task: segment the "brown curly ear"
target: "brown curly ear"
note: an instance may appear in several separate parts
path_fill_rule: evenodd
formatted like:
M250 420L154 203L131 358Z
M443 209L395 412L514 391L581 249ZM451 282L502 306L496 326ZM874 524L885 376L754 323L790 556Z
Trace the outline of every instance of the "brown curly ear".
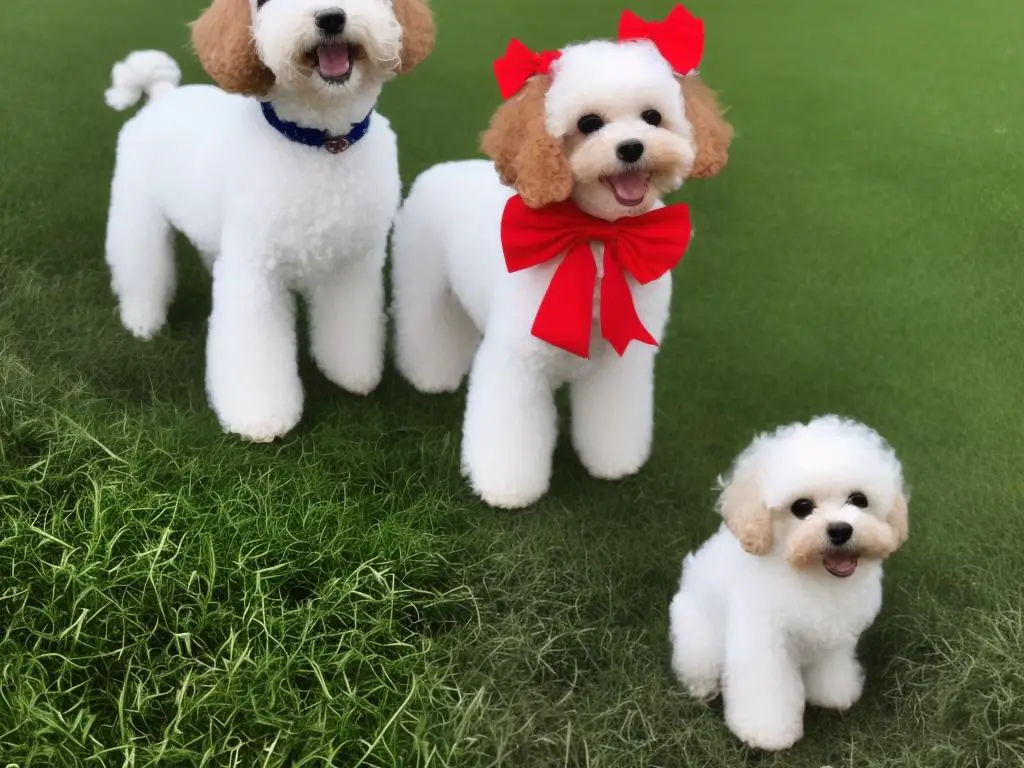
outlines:
M909 531L908 514L908 501L905 492L901 491L897 495L892 509L889 514L888 522L893 534L893 551L905 544L908 538Z
M436 35L434 19L427 0L393 0L394 13L403 30L402 45L398 74L405 74L421 63L433 50Z
M733 136L733 127L724 119L724 112L714 92L696 76L689 76L682 79L685 113L693 128L696 151L696 158L689 178L707 178L718 174L728 162L728 152Z
M566 200L573 191L573 175L561 142L550 135L546 129L545 98L551 79L547 76L539 76L531 79L520 92L500 106L493 116L488 129L481 135L482 152L493 160L503 183L514 188L528 207L535 208Z
M762 555L769 553L773 545L773 537L771 513L763 500L759 483L752 460L737 465L731 478L723 484L717 507L727 527L739 541L744 550L751 554Z
M225 91L254 96L266 96L274 82L274 75L262 62L257 53L252 31L252 13L249 0L214 0L211 4L191 26L193 46L202 65L209 76Z

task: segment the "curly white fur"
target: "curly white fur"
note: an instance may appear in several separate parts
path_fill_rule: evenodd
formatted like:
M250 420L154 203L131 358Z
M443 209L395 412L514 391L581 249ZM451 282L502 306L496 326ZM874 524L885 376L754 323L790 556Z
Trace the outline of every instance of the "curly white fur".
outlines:
M577 454L592 477L614 480L636 473L649 458L653 429L653 383L656 348L633 342L620 359L602 338L595 322L589 360L576 357L531 336L533 320L559 260L513 274L506 271L500 239L501 212L513 191L503 186L491 162L471 160L438 165L424 172L415 182L397 218L392 240L392 260L397 364L403 376L422 392L455 391L468 372L469 384L462 440L462 467L474 490L491 506L520 509L537 501L549 488L558 424L553 392L564 384L571 386L572 438ZM662 206L658 196L678 187L695 156L692 128L685 115L680 83L651 43L616 44L597 41L567 47L553 69L553 79L545 101L548 134L571 145L575 201L586 213L609 220ZM626 138L647 142L655 180L639 209L620 206L598 176L623 171L615 147ZM642 286L629 278L633 297L641 322L659 342L663 338L671 300L671 274ZM577 120L588 113L600 113L606 123L599 132L583 138L576 131ZM659 109L664 121L658 128L640 119L645 109ZM593 249L600 273L603 247L595 242Z
M207 388L210 402L224 430L259 442L285 435L300 420L304 395L297 368L295 293L309 301L312 352L323 374L350 393L367 394L380 382L385 341L383 275L387 236L401 197L396 139L387 120L374 111L367 135L340 155L290 142L265 122L258 100L199 85L177 88L179 69L165 53L137 52L115 66L107 101L114 108L127 109L147 92L152 100L122 128L119 138L109 214L106 254L124 326L140 339L149 339L163 327L175 288L172 228L184 232L213 271L213 309L208 329ZM370 112L393 71L403 33L387 0L276 0L254 8L253 36L263 63L274 73L274 84L268 96L281 119L343 135ZM333 85L301 65L302 52L317 44L316 13L336 6L347 12L344 40L360 46L366 56L355 62L348 82Z
M673 671L694 696L705 699L723 692L727 725L746 744L769 751L788 748L803 736L804 702L845 711L861 697L865 674L855 655L858 639L880 612L882 596L882 560L902 544L907 532L905 490L900 462L876 431L852 421L829 415L758 437L739 457L723 486L719 506L726 524L699 549L685 557L679 590L669 606ZM845 566L833 576L836 561Z

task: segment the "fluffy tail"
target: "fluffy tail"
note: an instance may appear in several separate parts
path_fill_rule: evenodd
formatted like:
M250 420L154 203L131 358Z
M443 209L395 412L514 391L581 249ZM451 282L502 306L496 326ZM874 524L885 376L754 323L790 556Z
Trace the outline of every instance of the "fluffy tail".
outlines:
M112 87L105 92L106 103L115 110L121 111L136 105L145 93L151 100L177 87L181 79L181 72L177 64L168 54L158 51L136 51L114 66L112 72Z

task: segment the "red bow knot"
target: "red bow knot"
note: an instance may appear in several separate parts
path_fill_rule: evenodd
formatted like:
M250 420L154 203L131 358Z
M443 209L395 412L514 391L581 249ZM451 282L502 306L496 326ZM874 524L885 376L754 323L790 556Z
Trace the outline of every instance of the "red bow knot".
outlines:
M548 73L552 63L560 57L560 51L546 51L536 54L518 40L514 39L509 42L505 55L494 62L494 72L503 99L507 100L521 89L531 77Z
M630 10L624 10L620 19L619 32L619 42L646 38L654 43L662 57L666 59L677 75L686 75L698 68L702 58L704 47L704 30L702 21L694 16L682 5L676 5L663 21L646 22Z
M594 293L598 278L590 241L598 241L604 244L603 275L600 280L600 332L621 357L632 340L656 346L657 342L638 318L626 274L643 285L659 278L679 263L688 247L692 231L689 209L684 203L667 206L636 217L626 217L609 222L586 215L571 200L537 209L529 208L518 195L507 202L502 218L501 237L507 269L512 273L545 263L564 253L538 309L532 329L535 337L583 358L589 358Z

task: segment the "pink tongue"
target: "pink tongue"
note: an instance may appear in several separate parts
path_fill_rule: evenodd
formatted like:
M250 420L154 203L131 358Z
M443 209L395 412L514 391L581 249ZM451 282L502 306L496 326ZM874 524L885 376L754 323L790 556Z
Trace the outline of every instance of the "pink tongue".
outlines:
M322 45L317 49L318 67L321 74L327 77L341 77L348 73L350 66L349 46L345 44L334 44L332 45Z
M835 575L844 576L852 574L856 570L858 563L858 556L839 553L829 553L824 558L824 563L827 569Z
M631 172L616 175L609 177L608 180L618 198L622 201L638 201L643 199L647 192L648 186L643 174L639 172Z

